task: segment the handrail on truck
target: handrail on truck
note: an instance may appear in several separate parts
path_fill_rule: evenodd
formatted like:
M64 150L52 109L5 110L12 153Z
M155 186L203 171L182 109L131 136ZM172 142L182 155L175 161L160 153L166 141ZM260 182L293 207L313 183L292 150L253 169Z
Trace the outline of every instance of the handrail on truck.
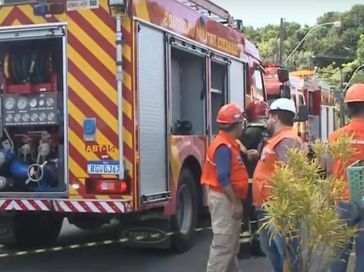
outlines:
M180 3L191 9L192 9L198 12L202 15L206 16L221 23L225 23L229 24L229 25L233 23L233 18L229 13L228 11L224 9L212 2L208 0L176 0Z

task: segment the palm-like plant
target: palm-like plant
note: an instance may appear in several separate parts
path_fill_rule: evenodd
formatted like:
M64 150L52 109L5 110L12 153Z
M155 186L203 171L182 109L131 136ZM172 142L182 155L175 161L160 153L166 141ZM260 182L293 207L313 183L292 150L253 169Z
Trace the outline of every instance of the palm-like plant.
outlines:
M317 157L311 161L307 160L305 151L294 149L289 150L288 155L290 162L286 164L276 164L274 178L271 185L271 198L265 206L267 217L262 228L270 228L275 230L274 235L281 235L286 243L286 252L288 253L293 240L299 241L299 245L296 251L300 272L319 271L326 271L339 252L357 232L357 228L348 226L338 216L335 203L339 200L343 190L342 181L332 177L321 177L320 172L320 163L319 158L328 152L333 159L340 159L345 164L352 153L350 146L351 137L342 137L330 146L319 141L313 144L313 148ZM288 262L286 262L286 270L290 271Z

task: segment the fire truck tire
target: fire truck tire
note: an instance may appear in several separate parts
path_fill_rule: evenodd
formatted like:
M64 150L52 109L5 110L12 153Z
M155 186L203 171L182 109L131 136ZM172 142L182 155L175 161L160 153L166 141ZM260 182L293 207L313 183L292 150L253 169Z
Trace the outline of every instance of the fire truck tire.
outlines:
M193 245L193 238L197 221L198 214L197 199L197 191L193 175L188 168L184 168L181 172L179 179L179 184L177 192L177 202L176 215L172 219L172 225L173 229L176 233L173 237L172 245L174 250L178 253L182 253L190 249Z
M16 214L15 217L14 226L15 238L16 246L41 246L50 245L55 243L60 233L63 222L63 217L50 214Z

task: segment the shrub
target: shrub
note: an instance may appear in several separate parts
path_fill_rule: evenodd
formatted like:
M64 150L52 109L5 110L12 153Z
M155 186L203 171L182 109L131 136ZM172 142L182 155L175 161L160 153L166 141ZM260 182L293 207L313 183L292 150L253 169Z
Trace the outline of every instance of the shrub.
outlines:
M271 196L268 202L264 207L268 215L262 228L274 228L276 235L281 235L286 243L286 253L290 250L289 246L294 238L298 239L299 245L297 252L300 272L317 271L327 271L330 265L338 255L338 253L357 232L357 228L347 226L344 221L339 218L336 209L336 203L340 198L343 188L342 181L332 177L323 177L320 173L320 158L325 154L329 154L332 158L342 160L345 164L353 152L350 147L351 138L344 136L330 146L319 141L314 143L312 147L317 157L312 160L308 161L304 150L290 149L288 155L290 160L288 164L278 163L275 168L274 177L271 186ZM288 262L286 260L286 270L290 271Z

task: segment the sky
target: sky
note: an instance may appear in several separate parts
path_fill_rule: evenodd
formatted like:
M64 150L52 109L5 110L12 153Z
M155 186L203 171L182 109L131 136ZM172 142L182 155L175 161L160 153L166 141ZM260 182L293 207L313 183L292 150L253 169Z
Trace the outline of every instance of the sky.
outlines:
M269 24L279 24L281 16L287 21L293 21L311 26L316 23L316 19L326 12L333 11L345 11L350 10L353 5L358 4L364 4L364 0L248 0L210 0L213 2L223 7L231 13L235 19L242 19L245 26L251 25L249 26L260 27Z

